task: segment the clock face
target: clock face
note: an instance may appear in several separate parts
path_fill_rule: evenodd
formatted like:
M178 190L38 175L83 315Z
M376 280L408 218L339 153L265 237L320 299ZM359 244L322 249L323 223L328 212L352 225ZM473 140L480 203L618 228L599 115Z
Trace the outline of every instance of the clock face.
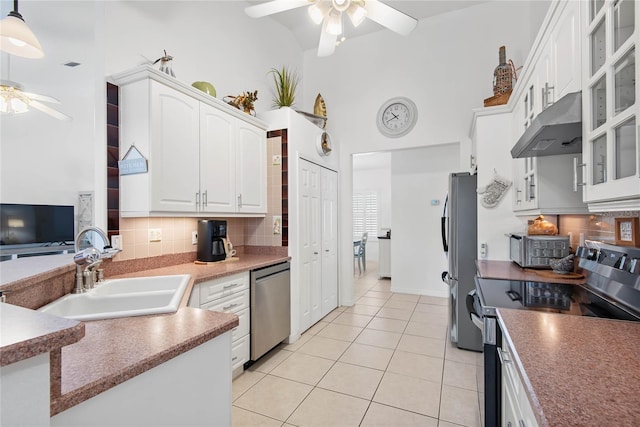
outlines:
M393 98L385 103L380 109L378 113L377 123L380 131L385 135L391 137L398 137L407 134L413 127L417 120L417 110L415 104L410 100L406 98Z

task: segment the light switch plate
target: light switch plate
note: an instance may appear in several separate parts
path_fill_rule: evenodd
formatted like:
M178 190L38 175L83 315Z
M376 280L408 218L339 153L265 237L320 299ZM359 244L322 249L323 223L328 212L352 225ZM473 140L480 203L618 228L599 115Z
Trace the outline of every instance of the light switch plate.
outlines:
M111 236L111 245L113 249L117 249L122 250L122 236L120 235L115 235Z
M149 242L160 242L162 239L162 234L161 229L149 229L148 232L148 238Z
M281 155L273 155L272 158L272 165L280 165L281 163Z

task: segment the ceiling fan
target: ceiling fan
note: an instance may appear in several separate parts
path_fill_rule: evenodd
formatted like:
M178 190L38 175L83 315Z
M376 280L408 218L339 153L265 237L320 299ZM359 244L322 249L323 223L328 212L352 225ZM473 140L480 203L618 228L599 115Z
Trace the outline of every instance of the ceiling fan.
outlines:
M329 56L334 52L339 36L342 32L342 16L344 11L356 28L366 17L401 35L408 35L417 25L416 19L397 10L378 0L272 0L245 8L245 12L251 17L258 18L302 7L307 5L310 17L317 24L323 23L318 50L318 56Z
M31 93L23 91L21 85L15 82L7 80L0 80L0 113L5 114L17 114L26 112L32 107L45 113L57 119L67 121L72 118L42 103L43 102L59 104L61 103L54 98L48 96Z

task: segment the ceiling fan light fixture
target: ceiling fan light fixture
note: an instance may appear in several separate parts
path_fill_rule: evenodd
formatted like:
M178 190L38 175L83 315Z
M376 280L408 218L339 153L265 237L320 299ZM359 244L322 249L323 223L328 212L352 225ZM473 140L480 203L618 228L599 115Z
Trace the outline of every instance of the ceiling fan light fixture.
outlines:
M332 0L331 2L334 9L340 12L344 12L345 11L349 8L351 4L351 0Z
M332 9L327 18L326 33L333 35L338 35L342 33L342 13Z
M354 27L358 27L362 23L366 17L367 13L366 9L362 6L353 2L347 11L347 14L352 23Z
M18 114L27 112L29 109L28 99L15 87L9 86L5 86L3 81L3 85L0 86L0 113L5 114Z
M9 15L0 21L0 50L4 51L17 56L28 58L42 58L44 53L40 44L33 32L29 29L22 16L18 11L18 1L14 0L14 10L9 13Z
M315 3L308 7L308 13L313 22L318 25L321 24L326 14L327 10L322 5L318 3Z

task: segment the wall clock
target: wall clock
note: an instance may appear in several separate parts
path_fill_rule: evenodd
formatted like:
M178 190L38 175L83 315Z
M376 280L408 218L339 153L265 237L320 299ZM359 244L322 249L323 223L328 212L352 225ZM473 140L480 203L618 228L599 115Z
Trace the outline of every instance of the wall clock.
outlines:
M330 135L324 130L318 137L316 144L317 152L322 156L328 156L331 152L333 148L332 145L332 141Z
M403 136L410 132L416 124L418 115L415 103L409 99L404 97L396 97L390 99L383 104L379 110L377 116L377 125L380 132L384 135L390 137L398 137Z

